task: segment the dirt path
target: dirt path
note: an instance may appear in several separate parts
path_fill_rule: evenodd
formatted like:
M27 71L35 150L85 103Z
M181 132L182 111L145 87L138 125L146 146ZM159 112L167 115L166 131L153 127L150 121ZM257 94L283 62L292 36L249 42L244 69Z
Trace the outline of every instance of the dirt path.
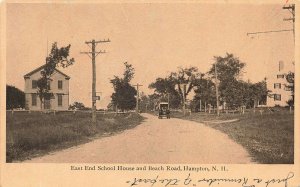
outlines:
M63 163L146 163L150 164L155 163L172 163L176 164L191 163L189 164L233 163L237 164L242 163L250 163L251 159L243 147L232 140L225 134L195 122L177 119L157 119L157 117L149 114L142 114L147 118L142 124L135 128L114 136L98 139L86 144L81 145L50 154L42 157L35 158L25 162Z

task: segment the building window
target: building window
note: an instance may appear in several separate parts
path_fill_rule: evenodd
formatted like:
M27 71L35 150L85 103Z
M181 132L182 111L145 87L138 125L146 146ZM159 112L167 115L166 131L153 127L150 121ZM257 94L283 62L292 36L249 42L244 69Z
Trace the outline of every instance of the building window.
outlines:
M37 80L32 80L32 89L36 89L37 87Z
M58 106L62 106L62 94L58 94Z
M291 90L292 86L290 85L285 85L284 90L287 91L291 91L292 89Z
M282 75L277 75L277 77L278 79L283 78L284 78L284 74L280 74Z
M62 89L63 85L63 84L62 80L58 80L58 89Z
M32 106L37 106L37 94L33 93L32 95L31 93L32 99Z
M281 95L279 94L274 94L274 100L277 101L281 101Z
M274 85L274 89L281 89L281 83L275 83Z

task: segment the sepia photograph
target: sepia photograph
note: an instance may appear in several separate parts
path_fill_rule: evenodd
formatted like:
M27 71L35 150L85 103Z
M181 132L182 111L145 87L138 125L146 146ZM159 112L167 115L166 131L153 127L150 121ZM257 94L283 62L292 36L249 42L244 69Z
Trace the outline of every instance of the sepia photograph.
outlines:
M240 4L132 4L31 4L13 3L7 5L6 120L6 162L40 162L67 163L71 162L116 163L188 163L192 164L233 163L294 164L294 57L295 41L294 36L295 8L294 4L262 4L258 5Z
M232 172L231 166L238 165L242 167L271 166L293 167L298 163L296 149L297 142L296 133L295 77L297 62L297 1L283 0L265 3L263 1L243 2L235 1L231 3L226 1L134 2L97 1L88 3L65 1L7 2L3 4L1 22L2 49L4 74L1 116L3 120L1 124L5 166L24 168L31 166L38 167L43 172L43 164L53 167L57 164L66 164L68 172L85 172L89 170L100 172L163 172L154 179L132 177L123 181L124 186L172 186L170 181L166 184L163 178L158 185L159 178L166 172L181 172L187 175L184 180L173 181L176 186L201 186L201 181L211 186L213 182L203 179L190 185L185 184L193 173ZM283 175L284 179L269 179L264 186L287 186L287 181L295 178L293 169ZM226 186L227 179L221 180L214 186ZM251 186L246 180L242 186ZM12 182L7 182L8 186L14 186ZM112 184L99 186L121 186Z

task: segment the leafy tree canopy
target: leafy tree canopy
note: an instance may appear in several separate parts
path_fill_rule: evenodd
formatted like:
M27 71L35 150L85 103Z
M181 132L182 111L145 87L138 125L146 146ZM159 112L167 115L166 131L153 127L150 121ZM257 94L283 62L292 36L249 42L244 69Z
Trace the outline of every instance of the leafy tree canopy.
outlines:
M175 72L171 72L167 77L163 78L158 78L152 83L149 86L150 89L154 89L154 92L159 95L161 101L167 101L167 99L169 99L171 108L178 108L180 104L183 104L183 102L194 87L198 84L199 80L204 76L200 73L196 67L191 67L185 68L179 67L177 71ZM186 84L186 89L183 91L180 85L182 84Z
M58 48L56 42L52 44L51 52L50 53L46 58L46 63L42 71L41 72L41 78L37 80L37 85L38 89L37 94L39 95L41 106L41 110L43 107L43 102L46 97L50 97L53 93L49 93L50 87L49 88L50 81L52 81L51 77L54 72L56 67L63 67L63 68L67 67L71 65L75 62L74 58L69 58L69 53L71 45L69 45L65 47Z
M109 81L113 84L114 92L111 97L112 99L112 105L116 108L123 110L131 110L135 108L136 104L136 100L135 96L137 95L137 92L135 88L131 85L130 86L130 82L134 76L134 69L131 64L130 64L126 62L124 63L125 67L125 68L122 79L121 77L116 76L112 79Z
M239 80L239 76L242 75L245 64L232 54L226 53L225 57L219 56L214 56L215 62L211 67L207 74L208 78L207 79L203 78L198 80L200 81L197 85L195 90L196 96L195 94L194 100L199 101L200 99L205 102L212 104L214 106L216 106L215 83L215 67L217 67L217 73L220 104L226 103L227 107L232 108L236 108L242 106L252 107L257 105L258 101L265 102L267 95L268 91L266 87L266 82L262 81L254 84L252 83Z
M242 71L245 66L245 63L242 62L236 57L232 54L226 53L225 57L217 56L214 57L217 69L217 74L218 80L222 81L220 82L236 80L238 77L240 75L244 72ZM210 75L211 75L213 79L215 76L215 67L213 64L208 73Z
M25 93L19 89L15 87L10 85L6 85L6 109L23 108L25 108Z

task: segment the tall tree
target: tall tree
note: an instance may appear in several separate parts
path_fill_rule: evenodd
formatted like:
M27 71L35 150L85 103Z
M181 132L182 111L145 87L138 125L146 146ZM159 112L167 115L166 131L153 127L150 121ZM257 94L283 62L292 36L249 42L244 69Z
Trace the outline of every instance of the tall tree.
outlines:
M201 105L209 104L213 106L216 106L216 98L215 85L212 80L211 80L207 78L202 78L198 83L195 89L194 88L195 94L193 101L198 104L195 104L195 107L200 108L200 100L202 101Z
M161 96L161 95L157 93L153 93L153 94L148 95L149 99L149 107L151 110L155 110L158 105L159 100L160 102Z
M125 70L122 78L116 76L112 79L109 81L113 84L114 92L111 97L112 99L112 105L119 109L124 110L131 110L135 108L136 106L136 100L135 96L137 95L137 91L136 90L130 83L130 82L134 76L134 69L131 64L130 64L126 62L124 64L125 66Z
M221 83L226 84L226 80L227 81L237 80L239 76L244 72L242 71L246 64L240 61L238 57L236 57L232 54L228 53L226 53L225 57L217 56L214 57L217 69L217 76ZM215 73L215 66L213 65L209 71L208 74L212 76L214 79Z
M217 67L217 75L219 83L220 99L221 102L225 102L229 108L236 108L242 106L250 107L254 107L260 102L265 103L268 92L265 80L257 83L252 83L243 81L239 79L243 72L243 68L245 67L245 63L242 62L236 57L232 54L226 53L225 57L217 56L214 57L216 65L217 66L213 65L208 73L213 80L215 77L215 67Z
M154 89L155 94L158 94L155 96L158 96L158 100L163 101L170 101L170 103L169 103L171 108L177 108L180 106L181 96L176 88L177 84L177 81L170 76L169 77L163 78L157 78L155 82L151 83L149 86L150 89Z
M19 89L15 87L10 85L6 85L6 109L23 108L25 108L25 93Z
M56 66L57 67L63 67L63 68L67 67L71 65L75 62L74 58L69 58L69 53L71 45L69 45L65 47L58 48L56 42L52 44L51 52L50 53L46 58L46 62L41 73L41 78L39 78L37 82L37 86L38 90L37 93L39 97L41 106L41 109L43 109L43 105L45 98L49 98L54 94L49 92L50 88L49 86L51 81L52 81L51 77L55 71Z
M231 108L237 108L241 106L249 106L250 104L251 99L250 96L250 88L249 90L250 84L248 83L243 81L233 80L228 86L222 89L222 93L224 97L221 98L225 100L227 106Z
M220 99L222 102L226 102L230 107L241 106L245 101L244 102L242 96L243 95L237 94L242 92L246 89L246 85L238 81L238 77L242 74L242 71L246 64L242 62L236 57L232 54L226 53L225 57L217 56L214 57L215 61L215 65L214 66L213 64L208 73L208 75L210 75L212 79L215 78L215 66L217 69L217 75L219 83Z
M171 72L170 75L165 78L157 78L155 82L151 83L149 86L150 89L154 89L155 93L159 94L161 99L161 100L166 101L168 98L170 101L170 107L173 108L177 108L181 104L183 107L183 103L188 95L193 89L197 84L199 79L200 79L205 75L203 74L199 73L198 68L194 67L185 68L179 67L177 72ZM180 85L182 84L186 84L186 89L183 91Z
M170 79L174 81L176 83L178 91L181 97L181 102L183 105L183 103L188 95L197 84L198 83L200 78L201 80L204 75L198 71L198 68L193 66L194 67L185 68L179 67L177 72L172 72L170 76ZM182 90L181 84L186 84L186 89L184 90Z

